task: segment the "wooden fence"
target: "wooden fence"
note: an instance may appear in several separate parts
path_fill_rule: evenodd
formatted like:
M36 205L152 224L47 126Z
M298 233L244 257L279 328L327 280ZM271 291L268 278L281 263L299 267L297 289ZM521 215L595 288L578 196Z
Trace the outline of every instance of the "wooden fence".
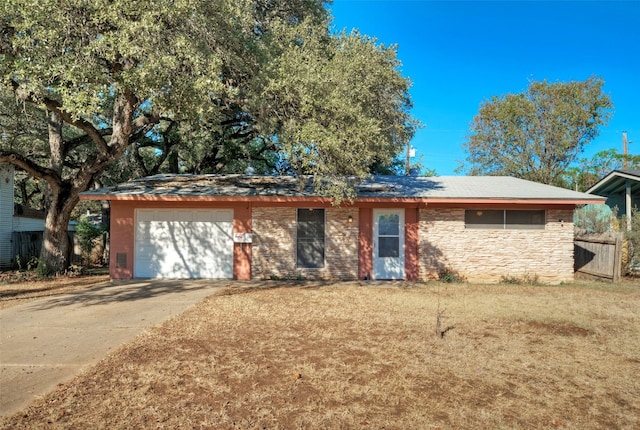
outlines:
M43 231L22 231L20 232L12 232L12 258L16 266L22 266L22 270L26 268L27 264L31 258L39 256L42 245L43 237Z
M41 250L43 239L43 231L22 231L20 232L12 232L12 263L14 267L19 268L26 269L28 263L33 257L38 258ZM71 261L78 261L80 257L79 253L76 249L73 232L68 232L71 245ZM18 257L20 263L18 265Z
M622 234L617 234L612 237L590 236L579 236L574 239L574 267L576 273L609 280L616 282L621 278L622 264L622 255L623 239Z

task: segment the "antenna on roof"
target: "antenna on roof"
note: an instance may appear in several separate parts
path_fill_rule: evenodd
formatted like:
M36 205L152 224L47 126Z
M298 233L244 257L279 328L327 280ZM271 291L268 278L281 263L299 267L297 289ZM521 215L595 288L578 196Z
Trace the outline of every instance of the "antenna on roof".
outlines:
M416 149L411 146L410 143L407 143L406 158L405 173L406 177L411 175L411 158L414 158L416 155Z

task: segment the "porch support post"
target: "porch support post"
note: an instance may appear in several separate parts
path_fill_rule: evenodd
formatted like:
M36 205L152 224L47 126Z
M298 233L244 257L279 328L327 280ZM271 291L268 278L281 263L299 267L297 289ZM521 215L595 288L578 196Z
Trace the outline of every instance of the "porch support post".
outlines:
M371 281L372 277L373 241L373 212L371 208L360 208L359 217L359 236L358 259L358 278L362 280L366 279Z
M419 277L419 243L418 208L415 207L405 208L405 279L409 281L416 281Z
M234 243L233 254L233 278L237 280L251 280L252 243ZM252 233L252 209L250 203L245 206L235 207L234 210L233 231L237 233Z
M628 178L626 181L626 187L625 204L626 210L627 230L631 232L632 218L631 220L632 215L632 211L631 188L631 182Z

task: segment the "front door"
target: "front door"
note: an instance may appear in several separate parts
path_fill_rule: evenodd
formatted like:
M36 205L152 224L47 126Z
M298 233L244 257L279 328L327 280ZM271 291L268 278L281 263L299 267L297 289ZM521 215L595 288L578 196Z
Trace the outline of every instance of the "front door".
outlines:
M373 228L373 238L374 242L373 253L373 279L404 279L405 272L404 251L404 209L374 209L373 214L374 219Z

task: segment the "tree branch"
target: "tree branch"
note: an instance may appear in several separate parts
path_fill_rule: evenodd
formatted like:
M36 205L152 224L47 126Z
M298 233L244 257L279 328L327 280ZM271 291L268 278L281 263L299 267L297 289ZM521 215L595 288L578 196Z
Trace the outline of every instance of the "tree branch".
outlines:
M74 149L80 146L84 145L88 143L93 142L93 139L89 135L85 134L84 135L76 137L67 141L65 145L65 155ZM111 135L114 130L110 127L102 129L98 129L98 131L103 137Z
M107 143L99 129L95 128L90 122L85 120L82 118L75 119L67 112L63 108L60 102L43 96L41 102L33 92L19 97L23 100L35 105L42 103L49 110L58 113L65 122L85 132L97 146L100 152L108 153L108 147ZM20 85L17 81L12 79L11 83L14 93L18 93Z
M4 150L0 150L0 163L3 162L11 164L23 170L35 178L39 178L48 181L54 181L58 182L62 180L59 174L52 169L41 166L30 159L16 152Z

